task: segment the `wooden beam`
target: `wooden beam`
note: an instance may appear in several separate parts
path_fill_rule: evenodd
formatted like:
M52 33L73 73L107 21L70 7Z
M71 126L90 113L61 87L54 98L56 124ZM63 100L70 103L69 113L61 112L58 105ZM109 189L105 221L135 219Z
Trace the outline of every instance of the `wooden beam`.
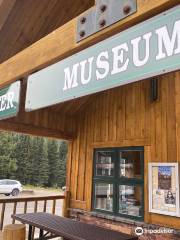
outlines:
M76 43L76 24L77 20L76 18L72 20L66 24L26 49L8 60L0 65L0 87L10 83L20 78L25 77L31 73L47 66L73 54L93 44L127 28L147 19L175 5L179 4L179 0L150 0L146 1L142 0L137 0L137 5L138 11L134 14L113 25L94 35L86 39L79 43Z
M0 30L1 30L9 15L12 9L15 4L16 0L0 0Z
M71 141L75 138L75 135L70 133L65 133L67 132L52 129L48 128L40 127L42 126L36 126L22 123L18 123L11 121L4 120L0 121L0 130L9 131L31 135L38 136L53 138L58 139L62 139L66 140Z

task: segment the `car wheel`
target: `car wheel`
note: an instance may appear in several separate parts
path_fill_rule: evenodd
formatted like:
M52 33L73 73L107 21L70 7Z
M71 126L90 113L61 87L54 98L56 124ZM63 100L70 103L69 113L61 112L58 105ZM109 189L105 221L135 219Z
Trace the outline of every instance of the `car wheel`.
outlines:
M10 194L3 194L6 196L10 196Z
M19 194L19 190L17 189L13 189L12 194L12 196L17 196Z

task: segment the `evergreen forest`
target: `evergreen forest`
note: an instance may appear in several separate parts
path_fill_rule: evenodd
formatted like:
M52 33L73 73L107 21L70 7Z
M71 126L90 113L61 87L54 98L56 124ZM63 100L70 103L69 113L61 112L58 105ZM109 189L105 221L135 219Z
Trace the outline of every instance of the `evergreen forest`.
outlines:
M0 132L0 179L12 179L19 180L22 184L26 185L28 184L36 186L49 187L60 187L65 186L66 167L67 147L67 142L61 141L39 137L35 137L31 136L13 133Z

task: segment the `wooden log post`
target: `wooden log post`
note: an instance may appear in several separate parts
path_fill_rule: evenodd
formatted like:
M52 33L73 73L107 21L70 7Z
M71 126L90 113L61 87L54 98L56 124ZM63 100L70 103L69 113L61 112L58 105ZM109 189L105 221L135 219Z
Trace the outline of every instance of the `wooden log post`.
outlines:
M62 213L64 217L69 217L69 212L68 208L70 207L70 192L71 191L67 190L65 192L65 198L63 202L63 212Z
M3 240L25 240L26 238L26 229L25 225L21 224L9 224L11 225L7 225L4 227L3 236Z

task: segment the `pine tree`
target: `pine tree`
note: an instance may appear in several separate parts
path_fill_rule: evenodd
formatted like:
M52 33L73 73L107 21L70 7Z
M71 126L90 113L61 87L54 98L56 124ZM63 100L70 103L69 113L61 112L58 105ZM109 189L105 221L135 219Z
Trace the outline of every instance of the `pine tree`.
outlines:
M68 147L67 142L64 141L60 143L59 149L59 153L58 170L58 186L61 187L65 186L66 182L66 167L67 155L67 151Z
M33 169L31 181L33 185L38 186L39 184L39 137L35 137L33 138L32 153L31 155L32 159L32 169Z
M27 158L26 169L27 173L26 174L26 183L29 184L33 184L32 180L33 172L34 172L33 165L33 140L34 138L31 136L28 137L29 141L28 147L28 151L27 155L28 154Z
M13 157L13 153L15 145L11 140L11 135L10 135L7 133L1 132L0 135L0 178L8 178L13 177L17 168L17 166L15 158Z
M61 187L65 185L66 165L67 146L66 142L62 142L54 140L50 140L39 137L35 137L29 136L13 133L9 133L1 132L0 135L0 178L15 178L20 181L24 184L30 184L44 186L57 187Z
M48 160L47 146L46 142L44 138L39 138L39 155L38 153L39 157L39 185L42 186L47 186L48 182L49 167Z
M48 155L49 169L49 173L48 186L51 187L56 187L57 185L58 166L59 154L57 141L53 140L48 140Z
M16 157L17 167L16 176L18 180L22 182L23 184L27 184L27 170L28 158L29 140L29 136L23 135L19 135L14 153L15 159Z

